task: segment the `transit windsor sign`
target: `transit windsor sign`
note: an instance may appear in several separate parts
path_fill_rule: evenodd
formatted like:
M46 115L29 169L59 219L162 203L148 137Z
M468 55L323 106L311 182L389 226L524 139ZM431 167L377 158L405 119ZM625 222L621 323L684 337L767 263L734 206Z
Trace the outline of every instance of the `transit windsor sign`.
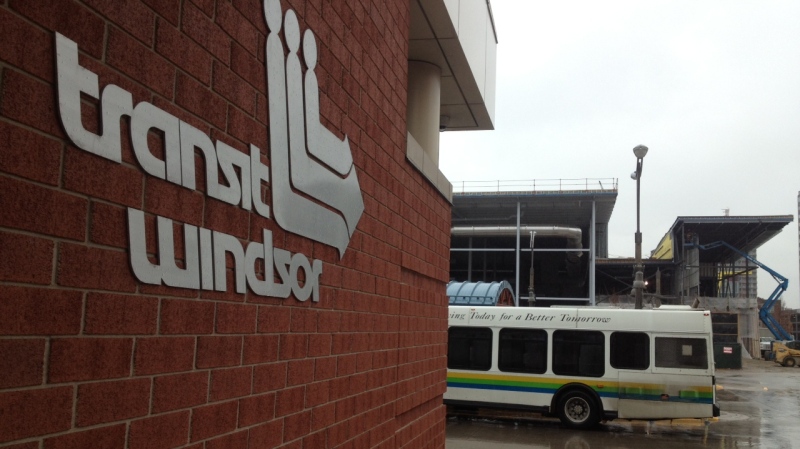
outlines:
M120 118L129 115L132 148L138 162L147 174L192 190L196 190L195 151L199 149L205 160L205 183L208 196L269 218L273 215L278 225L285 230L336 248L341 259L365 209L347 137L341 141L320 123L318 83L314 71L317 56L315 36L307 29L302 40L307 71L303 74L297 53L300 43L300 29L295 13L290 9L283 18L278 0L264 0L264 10L269 31L266 42L266 65L270 128L270 168L261 163L261 150L251 142L249 156L218 140L214 141L205 133L148 102L132 103L132 94L111 83L100 92L97 75L78 64L78 44L56 32L58 103L60 117L68 136L78 148L118 163L122 163ZM176 264L173 220L157 215L158 263L151 262L147 256L144 211L129 207L127 213L130 261L134 275L143 283L181 288L226 291L226 252L235 260L235 292L245 293L248 285L256 295L285 298L293 293L299 301L319 301L319 279L323 270L322 261L274 247L271 230L262 230L263 243L252 241L243 246L235 236L184 223L185 268ZM81 93L100 101L101 135L86 130L81 123ZM146 137L152 128L163 132L164 159L157 158L150 150ZM270 184L272 208L262 200L261 184ZM285 57L280 35L281 27L289 52ZM261 260L266 272L262 280L256 272Z

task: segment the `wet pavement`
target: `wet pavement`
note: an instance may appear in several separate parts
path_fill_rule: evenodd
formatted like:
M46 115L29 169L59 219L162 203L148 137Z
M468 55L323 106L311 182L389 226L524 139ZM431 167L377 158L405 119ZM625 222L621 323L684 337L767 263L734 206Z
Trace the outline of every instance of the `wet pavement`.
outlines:
M703 448L766 448L787 449L800 448L800 368L785 368L771 361L746 359L741 370L729 369L717 369L717 396L722 412L717 421L705 423L701 420L643 421L616 420L604 423L594 430L580 431L563 428L557 419L516 413L496 413L491 418L483 417L448 416L446 449L529 449L546 448L550 449L631 448L664 449L678 447L682 449Z

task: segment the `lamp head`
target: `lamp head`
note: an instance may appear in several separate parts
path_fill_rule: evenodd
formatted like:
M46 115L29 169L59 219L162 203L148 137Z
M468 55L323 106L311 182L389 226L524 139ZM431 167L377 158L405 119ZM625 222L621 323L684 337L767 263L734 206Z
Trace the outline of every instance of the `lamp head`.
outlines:
M633 151L634 153L638 160L639 159L643 159L647 153L648 151L648 147L643 145L639 145L635 147L634 146Z

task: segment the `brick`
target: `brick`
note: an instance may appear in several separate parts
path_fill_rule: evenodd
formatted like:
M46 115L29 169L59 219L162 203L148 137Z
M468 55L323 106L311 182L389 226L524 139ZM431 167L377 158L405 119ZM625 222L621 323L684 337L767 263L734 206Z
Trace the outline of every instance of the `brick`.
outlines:
M239 402L239 416L238 427L247 427L273 419L275 415L274 409L275 405L275 393L267 393L269 394L252 395L242 399Z
M142 199L143 173L136 168L123 165L69 146L65 154L64 187L69 190L95 197L105 199L111 202L136 208L142 208Z
M130 267L127 253L120 251L89 247L74 244L62 243L59 248L58 275L58 284L62 286L128 292L134 292L137 284Z
M90 213L89 236L91 242L121 248L128 248L127 217L127 213L126 208L111 205L95 201L91 201L90 206Z
M119 424L66 434L44 440L44 449L83 449L87 448L98 449L119 449L125 447L126 424Z
M140 293L149 295L178 297L193 298L197 298L198 291L196 290L179 288L175 287L170 287L163 285L141 284L139 288Z
M132 95L132 102L133 106L143 101L151 102L153 95L150 89L101 61L96 61L79 53L79 64L98 76L100 91L111 84L117 85ZM133 165L137 163L134 155L130 138L130 119L122 119L120 123L122 162ZM90 104L82 103L82 122L87 129L99 134L99 124L100 118L96 110L101 108L100 101L92 100Z
M327 332L334 333L340 331L341 317L341 312L329 311L320 311L318 314L318 319L317 328L318 332ZM327 269L328 267L323 268Z
M203 12L206 16L211 17L214 15L214 10L215 0L191 0L191 2L199 8L199 10Z
M304 334L283 334L280 339L279 358L282 360L303 358L307 356L308 335Z
M155 15L149 8L139 1L131 0L119 0L112 2L108 2L104 0L85 0L87 4L91 6L116 25L127 31L141 41L148 47L152 46L155 24Z
M327 357L323 358L315 358L315 371L314 380L317 381L331 379L336 376L336 372L337 362L336 357Z
M205 449L248 449L248 436L249 434L247 430L244 430L239 432L227 435L210 440L205 443Z
M0 29L4 29L4 38L0 43L0 59L5 61L12 65L46 80L52 81L54 72L53 67L53 40L51 36L4 8L0 13Z
M162 57L112 26L109 30L107 57L108 64L118 69L163 96L169 99L173 98L175 74L175 68Z
M217 291L201 291L201 298L217 301L238 302L244 302L246 295L237 293L233 287L237 281L234 279L233 262L233 256L229 254L226 254L226 260L227 264L225 276L226 276L226 291L219 292Z
M209 19L210 14L204 15L202 11L190 3L186 3L183 10L182 31L200 45L201 47L206 49L224 64L228 66L230 59L230 55L231 39L219 26Z
M311 334L309 338L308 355L310 357L318 357L331 355L331 350L332 336L329 334Z
M0 285L0 335L47 335L76 334L80 331L82 311L82 294L76 291L54 290Z
M143 0L143 2L151 7L156 13L170 22L174 25L178 25L180 16L180 3L177 3L171 0Z
M33 442L24 443L9 445L11 446L4 446L4 449L39 449L40 447L38 440Z
M254 333L256 328L257 306L246 304L237 304L217 303L216 308L216 332L223 334L237 334Z
M288 416L284 420L284 438L289 441L297 439L309 433L311 425L311 419L312 411L307 410L296 414Z
M132 339L120 338L56 338L51 341L48 382L53 383L108 379L124 377L130 375L130 369L132 350Z
M283 306L259 306L258 319L258 333L282 333L289 332L290 326L291 309Z
M109 334L113 335L128 334L155 334L157 325L158 305L158 298L94 293L87 294L85 334Z
M286 249L292 252L311 253L313 250L313 241L298 235L290 233L286 234L286 241L285 245Z
M237 415L237 401L231 401L226 403L214 404L205 406L194 409L192 416L191 437L191 442L202 440L233 431L236 427Z
M134 355L134 372L138 375L147 375L190 371L194 366L195 337L153 337L137 339Z
M266 26L264 22L263 11L263 6L261 2L249 0L233 0L234 7L242 14L244 19L247 20L256 27L260 34L265 35L267 32Z
M117 381L83 384L78 387L77 410L76 426L81 427L129 419L146 415L149 411L150 393L150 386L151 382L149 378L140 378Z
M244 343L243 364L253 364L278 361L279 335L246 335L244 338Z
M320 431L309 435L302 438L302 443L303 447L327 447L327 431ZM307 416L303 415L304 419ZM373 445L369 447L374 447ZM305 423L302 424L305 426Z
M3 74L2 95L0 99L0 115L4 116L30 126L50 135L62 138L65 137L59 124L60 123L56 109L56 96L52 87L14 70L6 69Z
M100 58L102 54L105 24L101 18L87 8L72 1L46 0L32 2L27 0L11 0L10 7L49 30L54 30L59 32L77 43L80 49L95 58Z
M0 226L4 226L33 232L76 240L84 240L86 233L88 202L84 199L30 183L0 176L0 191L4 193L0 198L0 210L7 211L0 215Z
M284 416L298 412L304 408L305 390L304 386L293 387L281 390L276 393L276 417Z
M67 430L72 426L73 386L60 387L0 393L0 416L4 416L0 421L0 443Z
M23 282L37 284L50 284L52 280L54 243L52 241L31 237L25 235L0 232L0 248L3 248L3 257L0 261L0 281Z
M163 334L209 334L213 332L214 326L214 321L215 307L213 302L192 300L170 299L162 299L160 320L160 332Z
M202 226L203 208L204 197L202 193L189 190L180 186L152 177L147 177L145 184L145 211L151 213L178 221L182 223L187 223L197 226ZM197 177L204 179L205 171L195 173Z
M238 139L247 144L253 144L260 148L267 148L268 144L266 128L254 119L237 108L228 108L228 122L227 133L231 136Z
M180 73L178 75L176 93L178 105L195 114L219 129L225 129L227 117L227 105L224 99L219 95L187 76Z
M217 200L212 198L207 198L205 210L205 228L212 229L247 240L249 237L249 223L251 215L249 211L240 208Z
M217 7L216 22L226 32L239 44L252 54L256 54L258 50L259 36L259 31L250 23L245 18L230 2L217 2Z
M241 364L242 342L242 337L236 336L202 336L198 338L198 344L196 362L197 368L211 368L231 366L235 366Z
M312 431L314 431L327 428L333 425L335 421L335 404L330 403L319 406L312 409L311 426Z
M209 376L208 372L202 371L166 376L159 376L154 379L153 394L153 413L159 413L201 405L207 402L209 380Z
M175 413L137 420L130 423L128 448L133 449L168 449L183 445L188 442L189 423L190 411L182 411Z
M291 332L301 332L312 333L317 331L317 311L307 308L292 308L291 315Z
M38 385L42 384L45 347L45 339L0 339L0 373L4 373L0 378L0 389Z
M28 179L56 186L59 180L61 153L63 144L26 129L4 122L0 122L0 146L3 150L0 154L0 171L11 173ZM4 12L0 9L0 21ZM2 42L0 42L0 51L2 51Z
M305 408L312 408L320 405L329 402L330 398L330 387L329 382L315 382L306 384L306 397Z
M163 56L193 76L203 84L208 86L211 82L212 60L212 56L202 47L170 25L161 21L158 26L158 30L156 46L156 51Z
M253 381L253 388L254 392L258 393L277 390L284 388L287 384L287 373L288 363L276 363L259 365L254 368Z
M266 79L264 62L259 60L258 57L250 53L241 46L234 42L231 51L231 63L230 67L232 71L242 78L261 93L266 94Z
M251 448L258 448L277 447L283 442L283 420L276 420L251 428L249 432L249 443Z
M330 381L330 395L332 400L337 400L345 397L351 394L350 389L350 377L339 377Z
M251 366L239 368L214 370L211 374L211 378L210 401L217 401L245 396L250 394L253 375Z
M307 359L303 360L293 360L288 363L288 385L292 386L295 385L302 385L310 383L314 377L314 359Z
M268 118L267 109L267 99L263 94L259 93L257 94L256 115L256 120L263 125L267 125L267 116Z

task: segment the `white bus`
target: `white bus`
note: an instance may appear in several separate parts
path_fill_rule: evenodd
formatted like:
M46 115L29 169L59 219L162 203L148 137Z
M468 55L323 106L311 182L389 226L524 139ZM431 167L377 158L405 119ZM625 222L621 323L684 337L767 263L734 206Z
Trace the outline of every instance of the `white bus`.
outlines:
M640 419L710 418L720 415L716 401L710 312L679 307L637 310L587 307L521 308L449 306L447 389L444 396L445 405L530 410L557 417L569 428L587 428L613 418Z

